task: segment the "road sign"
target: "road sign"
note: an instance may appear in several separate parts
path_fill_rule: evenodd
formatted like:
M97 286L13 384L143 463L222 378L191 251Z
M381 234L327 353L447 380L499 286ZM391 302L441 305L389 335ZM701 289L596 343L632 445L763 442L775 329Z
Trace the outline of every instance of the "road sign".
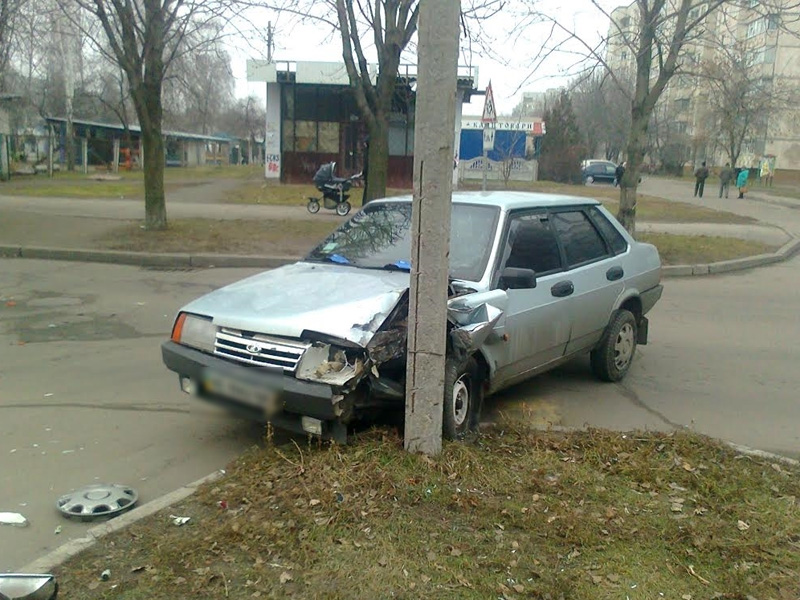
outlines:
M484 126L483 133L483 148L484 154L494 149L495 131L493 127L488 126Z
M482 123L493 123L497 121L497 115L496 108L493 96L492 86L490 81L487 87L485 95L485 100L482 117Z

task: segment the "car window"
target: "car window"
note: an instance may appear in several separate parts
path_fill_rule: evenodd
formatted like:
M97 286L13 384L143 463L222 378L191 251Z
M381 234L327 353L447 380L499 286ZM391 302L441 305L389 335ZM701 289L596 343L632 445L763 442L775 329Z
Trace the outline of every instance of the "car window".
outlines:
M612 174L612 175L616 173L616 167L615 167L612 165L606 165L605 170L607 174Z
M532 269L538 275L543 275L563 270L560 251L555 233L552 228L546 214L542 213L516 216L511 218L505 252L506 259L502 267L508 267Z
M367 268L382 269L396 265L406 269L410 263L412 227L411 219L412 207L410 202L393 202L389 203L370 203L331 234L308 255L306 261L327 261ZM470 281L479 281L484 274L493 243L500 210L495 207L453 203L451 215L450 250L450 277Z
M609 244L614 254L619 254L625 252L628 247L628 242L617 229L601 211L596 207L592 207L590 210L591 217Z
M570 268L600 259L608 255L606 245L599 233L583 211L579 210L567 211L554 212L551 217L555 228L565 249L567 261Z

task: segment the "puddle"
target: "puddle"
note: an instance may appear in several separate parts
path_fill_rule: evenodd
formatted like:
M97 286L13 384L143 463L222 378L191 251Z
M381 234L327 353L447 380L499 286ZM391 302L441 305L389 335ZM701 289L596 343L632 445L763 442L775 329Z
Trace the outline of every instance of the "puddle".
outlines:
M50 297L46 298L38 298L31 300L26 303L28 307L39 308L51 308L75 306L82 305L84 301L80 298L66 297Z
M122 322L116 316L95 316L69 322L33 320L25 319L18 321L14 327L14 331L20 342L31 343L61 341L98 341L139 338L143 336L134 327Z

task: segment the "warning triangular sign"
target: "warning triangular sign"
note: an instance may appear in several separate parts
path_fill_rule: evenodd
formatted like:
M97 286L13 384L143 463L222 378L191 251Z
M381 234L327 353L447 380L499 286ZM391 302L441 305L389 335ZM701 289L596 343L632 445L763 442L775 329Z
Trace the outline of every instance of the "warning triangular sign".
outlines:
M493 123L497 121L497 117L496 108L493 96L492 86L490 80L485 93L485 100L482 117L482 122L487 123Z

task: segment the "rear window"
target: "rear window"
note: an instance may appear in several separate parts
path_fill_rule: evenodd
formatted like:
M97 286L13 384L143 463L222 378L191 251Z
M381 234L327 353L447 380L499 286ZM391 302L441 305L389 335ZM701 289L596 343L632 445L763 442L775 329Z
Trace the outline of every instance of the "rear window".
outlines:
M596 207L590 208L590 214L594 222L608 243L615 255L623 253L628 249L628 243L624 237L602 212Z
M599 260L607 256L608 252L604 241L597 230L582 210L553 212L552 221L564 247L569 268Z

